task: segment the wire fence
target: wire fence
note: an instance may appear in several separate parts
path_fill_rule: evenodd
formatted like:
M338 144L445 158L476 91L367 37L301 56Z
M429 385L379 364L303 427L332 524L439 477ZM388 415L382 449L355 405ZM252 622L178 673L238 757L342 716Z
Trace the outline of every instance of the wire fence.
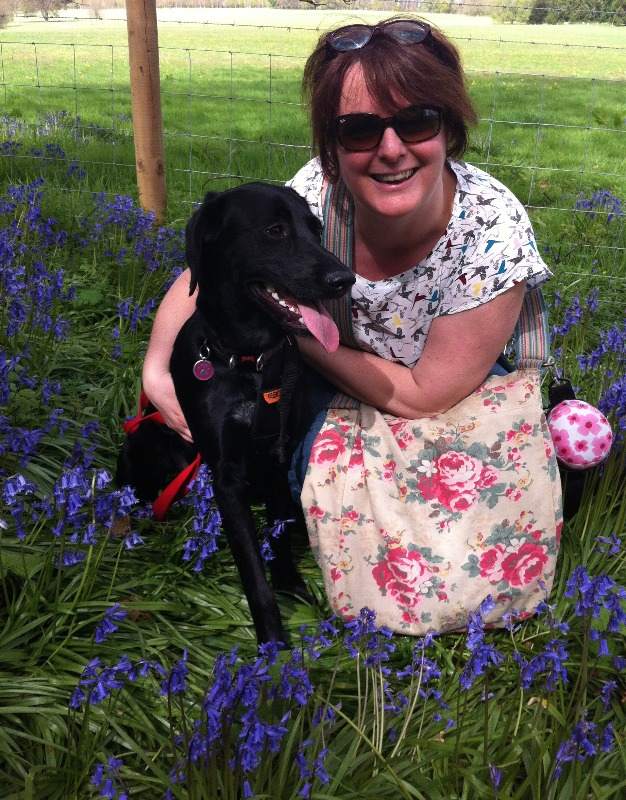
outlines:
M588 277L599 263L592 280L601 287L626 286L625 232L622 199L626 197L626 46L618 28L603 25L594 41L583 31L564 32L555 26L494 26L447 16L442 26L461 50L480 119L466 159L508 184L530 211L539 242L573 283ZM337 13L216 9L211 19L160 21L160 70L170 219L182 218L207 189L220 189L244 180L285 181L311 156L307 122L299 92L303 62L320 33L337 22ZM125 17L115 8L106 20L60 17L48 25L19 19L0 33L0 95L5 112L0 115L0 154L8 181L43 174L48 184L79 202L84 191L136 194ZM585 234L589 224L611 226L603 244Z

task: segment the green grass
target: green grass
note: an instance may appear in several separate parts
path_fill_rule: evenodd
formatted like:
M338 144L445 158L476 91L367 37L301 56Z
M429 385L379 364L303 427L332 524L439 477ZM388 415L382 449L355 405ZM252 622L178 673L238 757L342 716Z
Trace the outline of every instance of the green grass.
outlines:
M23 543L15 540L13 523L3 507L0 555L0 797L4 800L85 800L98 794L88 781L97 763L113 755L123 758L122 779L132 798L161 798L176 760L171 735L183 736L196 719L218 655L237 645L247 665L255 654L254 634L231 557L223 546L199 576L181 556L193 524L189 509L178 508L164 525L133 519L146 544L126 552L121 530L103 527L82 568L57 570L56 559L72 543L53 537L43 515L36 516ZM588 481L581 511L564 529L553 602L555 616L572 624L562 636L541 620L529 621L512 634L494 633L487 639L504 653L506 663L463 693L457 681L469 658L464 636L442 636L426 654L438 663L442 676L433 683L450 708L441 710L434 696L418 696L418 680L390 678L393 690L406 692L410 705L402 712L383 711L380 670L353 662L338 643L307 667L316 690L304 708L290 706L289 732L278 753L267 753L252 779L256 798L295 800L301 787L295 759L302 741L310 737L312 753L327 745L330 784L314 783L313 799L374 800L421 798L428 800L618 800L625 795L626 739L623 672L599 652L590 630L607 622L576 617L563 589L576 565L626 585L626 550L609 555L597 537L626 534L626 466L623 447ZM85 244L79 239L102 219L93 206L91 191L136 195L123 22L27 24L1 31L3 112L27 125L14 139L22 146L0 159L3 186L44 176L43 215L56 217L71 235L67 245L34 251L21 260L29 271L39 256L77 289L77 299L59 309L71 322L71 337L59 343L35 329L1 344L12 354L31 346L22 363L34 376L60 380L67 429L45 437L37 457L24 467L16 454L3 453L2 468L34 479L40 496L50 492L77 444L96 447L94 467L112 469L122 434L119 421L134 411L140 365L151 322L147 319L133 333L116 312L119 299L160 297L174 259L150 274L131 250L135 240L124 224L111 225ZM562 348L561 362L591 403L624 371L624 348L582 374L575 357L596 347L603 329L622 322L626 303L624 218L572 213L577 197L603 188L626 200L624 160L624 54L620 29L589 25L526 28L444 16L436 18L461 45L482 119L467 159L486 166L528 203L538 237L557 276L551 285L567 297L600 289L600 307L555 343ZM306 123L299 102L299 71L315 35L298 27L328 27L340 16L334 12L215 11L215 18L292 26L289 30L162 24L160 34L170 220L178 229L203 191L227 185L239 176L286 180L308 156ZM174 665L186 648L189 654L186 696L161 697L155 675L114 692L105 703L75 713L67 705L86 663L96 656L112 666L124 655ZM221 747L205 769L189 768L188 788L173 787L176 799L240 800L242 775L227 764L239 727L224 725ZM300 625L313 626L328 614L320 573L301 533L297 547L301 570L316 604L279 599L286 626L297 643ZM523 690L513 655L533 658L557 635L567 642L569 683L547 692L539 682ZM585 714L600 730L611 721L616 732L612 751L566 767L559 781L552 777L559 748ZM41 425L52 409L14 377L7 414L11 423L30 429ZM118 632L96 647L93 632L105 610L118 601L129 612ZM398 636L390 665L398 669L410 660L414 640ZM262 713L277 724L289 704L261 696ZM337 723L312 726L313 712L332 705ZM60 144L67 156L34 157L29 148ZM623 628L610 637L611 656L625 656ZM607 679L618 682L614 698L605 709L599 694ZM496 792L489 778L489 764L503 770L503 783ZM112 330L121 324L121 357L113 359ZM85 178L67 177L71 158L87 171ZM86 441L79 429L94 419L102 426ZM69 112L39 133L47 112ZM551 306L552 322L560 321L564 309ZM3 334L7 304L1 297L0 318ZM574 46L596 44L621 50Z
M467 68L469 83L481 120L473 134L467 158L506 183L529 208L540 246L564 245L568 257L554 266L569 281L584 267L591 270L596 248L580 248L572 230L570 211L578 198L606 188L618 197L626 197L625 161L626 111L624 83L626 56L621 29L600 25L522 26L490 23L489 19L434 15L432 19L459 43ZM169 220L183 221L191 205L208 190L224 188L242 180L287 180L309 156L307 119L300 103L300 77L305 55L321 31L354 13L217 9L208 18L222 24L161 24L159 32ZM46 178L74 196L75 207L82 206L81 189L136 195L125 23L89 21L78 22L24 23L0 32L4 114L24 121L35 136L46 114L66 111L68 116L51 129L50 136L64 147L69 158L77 158L88 175L82 180L66 179L66 162L46 164ZM2 168L8 180L26 180L40 173L41 161L25 155L2 159ZM623 251L613 251L612 274L625 279ZM381 15L363 14L367 20Z

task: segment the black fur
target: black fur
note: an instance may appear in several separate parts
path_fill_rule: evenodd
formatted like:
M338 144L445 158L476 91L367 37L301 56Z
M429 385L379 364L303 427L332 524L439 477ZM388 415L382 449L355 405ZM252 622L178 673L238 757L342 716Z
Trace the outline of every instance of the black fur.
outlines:
M248 366L228 367L226 356L272 352L288 334L306 331L257 288L268 284L280 292L307 304L342 295L355 281L351 271L320 245L321 226L304 201L294 190L255 182L220 193L209 193L190 219L186 231L186 254L191 273L191 290L198 288L196 311L184 325L176 338L170 366L177 395L195 442L213 475L215 496L222 518L223 526L243 584L259 642L286 639L274 593L267 582L250 504L259 497L265 502L268 522L295 516L286 478L288 458L280 458L275 443L254 439L255 417L263 374ZM275 558L269 563L274 589L306 595L306 590L293 562L287 531L271 543ZM204 383L193 376L193 367L205 342L216 345L221 357L211 356L216 375ZM296 391L290 407L298 410L304 399ZM132 462L122 477L133 485L139 481L128 479L136 467ZM128 461L134 434L129 437L122 461ZM289 417L288 431L294 433L294 414ZM294 442L288 438L287 452Z

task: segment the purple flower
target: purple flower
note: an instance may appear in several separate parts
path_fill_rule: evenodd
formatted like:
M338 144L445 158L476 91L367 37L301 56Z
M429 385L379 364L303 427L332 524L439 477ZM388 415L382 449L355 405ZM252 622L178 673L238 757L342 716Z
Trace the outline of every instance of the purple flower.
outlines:
M564 764L575 761L582 762L597 755L598 751L607 753L614 748L614 733L611 723L600 731L597 724L583 717L575 726L570 737L559 746L556 756L556 763L553 775L554 779L558 779L562 773Z
M264 562L267 563L275 558L270 542L268 538L263 538L260 544L260 548L261 556Z
M377 627L375 622L376 616L374 611L364 607L360 612L358 617L345 623L344 647L354 659L359 655L365 655L364 662L366 667L377 666L389 660L390 656L395 650L396 646L391 640L392 631L384 626ZM383 667L383 675L387 669Z
M121 608L120 603L115 603L113 606L106 610L102 621L97 625L95 633L95 640L96 644L100 644L105 641L107 637L116 632L120 627L116 624L127 616L127 611Z
M333 645L338 640L339 634L339 630L335 625L337 618L333 616L326 620L322 620L318 625L317 632L313 635L308 635L306 626L302 626L300 630L303 644L310 658L316 660L320 657L322 653Z
M497 649L485 641L484 630L484 616L496 606L490 594L482 602L477 610L469 614L468 631L466 642L466 646L470 653L469 659L460 676L460 686L466 691L470 689L478 677L486 672L490 665L497 666L503 662L504 657Z
M610 680L603 683L601 687L600 695L603 707L606 711L610 708L613 695L617 689L617 682L614 680Z
M84 552L67 550L63 554L61 558L57 560L56 565L58 568L65 567L73 567L83 562L86 556Z
M620 431L626 431L626 376L623 375L612 383L605 391L599 401L598 407L606 416L612 416L616 424Z
M569 656L564 642L558 639L552 639L546 646L543 651L528 661L516 652L514 658L520 666L521 686L526 689L530 688L539 677L545 677L545 689L552 692L560 681L565 686L568 681L568 674L565 663Z
M161 685L161 696L167 696L177 694L183 694L186 689L186 677L188 673L187 663L188 657L188 652L185 648L182 658L177 662Z
M576 600L574 611L576 616L598 619L604 610L608 610L610 614L608 628L611 632L617 632L620 625L626 623L626 615L621 607L623 601L626 597L626 590L620 586L608 575L590 576L585 567L581 566L575 568L566 585L565 597Z
M127 550L131 550L138 546L144 545L144 541L140 535L136 531L132 531L124 537L124 548Z
M490 778L492 786L496 792L499 788L501 783L502 777L502 771L494 765L490 764L489 766Z
M83 671L70 700L70 707L78 711L86 702L92 705L99 705L116 690L124 687L127 680L133 682L139 677L145 677L153 672L162 677L168 673L158 662L141 660L133 664L127 656L123 656L115 665L109 666L102 665L101 660L97 657L88 662Z
M188 561L195 557L194 571L198 572L202 570L205 562L218 548L218 538L221 532L221 517L215 503L211 475L207 466L202 464L195 479L189 484L189 491L185 501L193 507L193 527L194 535L185 541L183 560Z
M328 748L323 747L311 758L307 758L306 751L312 746L312 740L306 739L301 744L295 758L299 771L302 784L297 796L305 798L310 798L314 780L317 779L323 784L329 784L330 778L325 768L325 761L328 754Z
M286 700L294 700L298 706L306 706L314 691L314 688L307 669L303 661L303 657L301 652L297 650L293 650L288 661L282 666L278 686L273 689L275 695Z
M99 791L100 797L107 798L110 800L128 800L128 796L126 792L119 789L117 785L119 781L119 772L123 764L121 760L111 757L106 764L101 763L97 764L90 778L90 783L96 787Z

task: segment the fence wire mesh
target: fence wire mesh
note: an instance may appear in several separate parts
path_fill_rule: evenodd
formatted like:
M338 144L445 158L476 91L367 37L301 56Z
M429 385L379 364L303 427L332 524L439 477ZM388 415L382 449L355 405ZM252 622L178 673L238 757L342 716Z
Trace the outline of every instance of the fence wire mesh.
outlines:
M507 184L527 206L546 258L574 283L591 281L600 288L626 287L625 239L622 200L626 195L626 50L621 29L613 26L534 26L487 24L482 17L432 16L461 50L480 120L466 158ZM305 58L320 34L347 16L341 12L213 9L209 17L189 13L171 22L172 9L159 9L161 87L170 219L182 219L204 192L248 180L286 181L311 155L308 127L300 96L300 78ZM5 111L0 117L0 153L7 181L43 175L49 185L79 201L85 191L136 195L125 18L120 8L110 10L103 20L66 15L51 22L17 19L0 33L0 93ZM589 226L611 228L602 245L585 234ZM352 10L349 16L369 20L382 15ZM623 293L614 302L624 303Z

